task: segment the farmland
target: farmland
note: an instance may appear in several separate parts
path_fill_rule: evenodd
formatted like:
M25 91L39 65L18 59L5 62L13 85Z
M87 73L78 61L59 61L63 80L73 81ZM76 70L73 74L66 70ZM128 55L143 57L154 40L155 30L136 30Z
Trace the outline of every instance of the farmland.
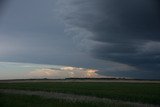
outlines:
M0 103L1 107L135 107L134 105L130 104L126 104L119 102L105 102L107 103L101 102L83 102L73 101L75 102L66 100L52 99L47 99L37 96L18 95L8 94L0 94ZM140 107L142 106L138 106L136 107Z
M28 82L24 83L0 83L0 89L9 89L24 90L41 91L50 92L65 93L69 94L78 95L90 96L98 98L105 98L113 100L130 102L143 103L147 104L160 105L160 84L158 83L137 83L111 82L108 83L104 82ZM18 97L15 99L18 99L23 100L22 95L15 96L6 94L1 94L1 100L2 98L4 99L8 97L10 98L10 100L15 97ZM97 107L97 104L90 103L82 103L85 105L83 107L87 106L92 107L92 105L95 107ZM67 107L67 104L71 102L69 102L58 100L58 101L68 103L63 107ZM44 99L36 97L33 98L35 99L44 100ZM34 97L32 96L25 96L26 98L31 99L28 97ZM120 103L119 106L124 106L124 105ZM76 107L80 107L81 106L75 105ZM53 100L54 100L55 99L51 99L48 101ZM56 98L55 102L57 102L57 100ZM55 101L52 101L52 102L53 103ZM76 104L78 103L73 102ZM98 104L100 106L101 102L100 104ZM106 106L108 107L110 105ZM111 103L106 103L109 104Z

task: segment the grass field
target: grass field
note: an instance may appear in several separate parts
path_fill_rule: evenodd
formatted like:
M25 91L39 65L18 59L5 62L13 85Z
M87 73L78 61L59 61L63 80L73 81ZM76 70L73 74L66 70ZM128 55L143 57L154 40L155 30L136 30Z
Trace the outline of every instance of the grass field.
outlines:
M0 107L135 107L134 105L121 103L121 102L116 103L112 102L103 103L101 102L74 102L65 100L51 99L47 99L37 96L20 95L6 94L0 94Z
M119 100L128 101L145 103L152 104L156 104L160 105L160 84L156 83L115 83L91 83L81 82L77 83L73 82L74 83L66 82L60 82L56 83L56 82L54 83L0 83L0 88L3 89L14 89L33 90L39 90L50 91L67 93L71 93L83 95L87 95L92 96L101 97Z

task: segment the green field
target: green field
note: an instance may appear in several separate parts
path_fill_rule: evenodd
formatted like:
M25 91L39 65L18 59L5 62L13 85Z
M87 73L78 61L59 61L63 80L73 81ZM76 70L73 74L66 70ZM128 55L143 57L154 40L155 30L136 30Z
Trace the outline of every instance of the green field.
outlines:
M85 103L87 102L75 102L64 100L50 99L46 99L41 97L35 96L20 95L6 94L0 94L0 107L132 107L134 106L118 103L111 103L113 102L105 103L89 102Z
M128 101L145 103L150 104L156 104L160 105L160 84L158 83L97 83L99 82L95 83L89 82L91 83L83 82L76 82L78 83L72 82L55 82L51 83L0 83L0 88L3 89L14 89L33 90L40 90L57 92L70 93L85 95L92 96L101 97L119 100Z

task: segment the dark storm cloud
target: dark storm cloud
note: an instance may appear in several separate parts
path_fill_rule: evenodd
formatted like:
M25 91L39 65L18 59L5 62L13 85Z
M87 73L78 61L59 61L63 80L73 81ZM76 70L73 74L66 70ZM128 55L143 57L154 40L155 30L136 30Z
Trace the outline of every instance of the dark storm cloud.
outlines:
M5 0L1 0L0 3L1 7L2 6Z
M4 8L5 2L9 1L7 0L0 0L0 15L3 10L2 9Z
M110 60L134 66L142 70L159 71L160 67L160 51L156 51L160 49L160 22L159 1L155 0L146 0L122 1L115 0L111 2L107 1L106 3L107 5L109 3L111 7L109 9L105 4L106 8L106 10L110 9L109 14L107 13L109 12L103 12L109 15L108 18L105 19L96 26L92 28L95 35L93 38L96 42L96 40L107 43L109 42L113 45L109 47L108 49L106 45L95 49L94 51L95 53L95 57L100 58L106 60ZM113 23L112 20L115 21L117 23ZM157 49L153 49L154 47L158 47ZM148 47L148 50L143 49ZM111 21L112 23L107 23Z
M108 15L108 17L102 21L92 28L91 29L97 34L102 36L96 36L95 39L96 40L107 42L112 40L116 42L116 40L119 41L121 41L119 37L123 37L123 40L127 41L125 39L133 41L133 39L136 40L150 40L157 41L157 39L160 39L159 35L160 21L160 14L158 5L159 1L153 0L144 0L138 1L140 0L129 1L121 0L123 1L115 0L111 2L110 1L112 0L107 0L106 3L106 5L103 4L105 8L101 10L104 11L104 15ZM106 36L106 35L110 35L111 36ZM108 4L110 5L108 8Z
M95 42L99 42L103 44L95 45L91 50L91 54L95 57L99 59L113 61L117 62L122 63L136 67L138 70L143 71L155 72L159 72L160 66L160 8L160 0L86 0L88 1L82 0L70 0L66 7L65 14L68 13L65 17L66 23L81 30L80 34L85 31L90 32L87 34L93 34L89 38ZM89 41L86 45L90 45Z
M75 66L89 68L93 68L94 66L95 70L97 66L101 66L101 62L91 57L87 54L80 51L77 48L73 42L73 39L69 36L68 36L64 30L64 24L61 19L57 13L57 10L59 10L56 6L56 2L62 0L8 0L7 4L4 1L4 9L3 13L5 13L0 16L0 61L8 61L33 63L62 65Z
M160 68L160 18L160 0L10 0L6 3L7 0L0 0L0 61L13 61L20 62L37 63L62 65L77 66L98 69L100 74L140 78L160 78L160 72L158 71Z

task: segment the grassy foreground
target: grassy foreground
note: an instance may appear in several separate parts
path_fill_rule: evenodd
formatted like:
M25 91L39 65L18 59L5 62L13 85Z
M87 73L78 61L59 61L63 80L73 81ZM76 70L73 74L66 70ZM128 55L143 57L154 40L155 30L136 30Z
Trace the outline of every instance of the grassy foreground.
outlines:
M7 89L14 89L33 90L39 90L52 91L59 92L70 93L86 95L101 97L103 97L113 99L126 101L139 102L151 104L156 104L160 105L160 84L156 83L115 83L89 83L85 82L81 83L73 83L69 82L63 83L64 82L59 82L57 83L0 83L0 88Z
M51 99L47 99L37 96L20 95L8 94L1 94L0 92L0 107L133 107L135 106L125 104L117 103L111 103L113 102L105 103L91 102L85 103L87 102L75 102L64 100Z

